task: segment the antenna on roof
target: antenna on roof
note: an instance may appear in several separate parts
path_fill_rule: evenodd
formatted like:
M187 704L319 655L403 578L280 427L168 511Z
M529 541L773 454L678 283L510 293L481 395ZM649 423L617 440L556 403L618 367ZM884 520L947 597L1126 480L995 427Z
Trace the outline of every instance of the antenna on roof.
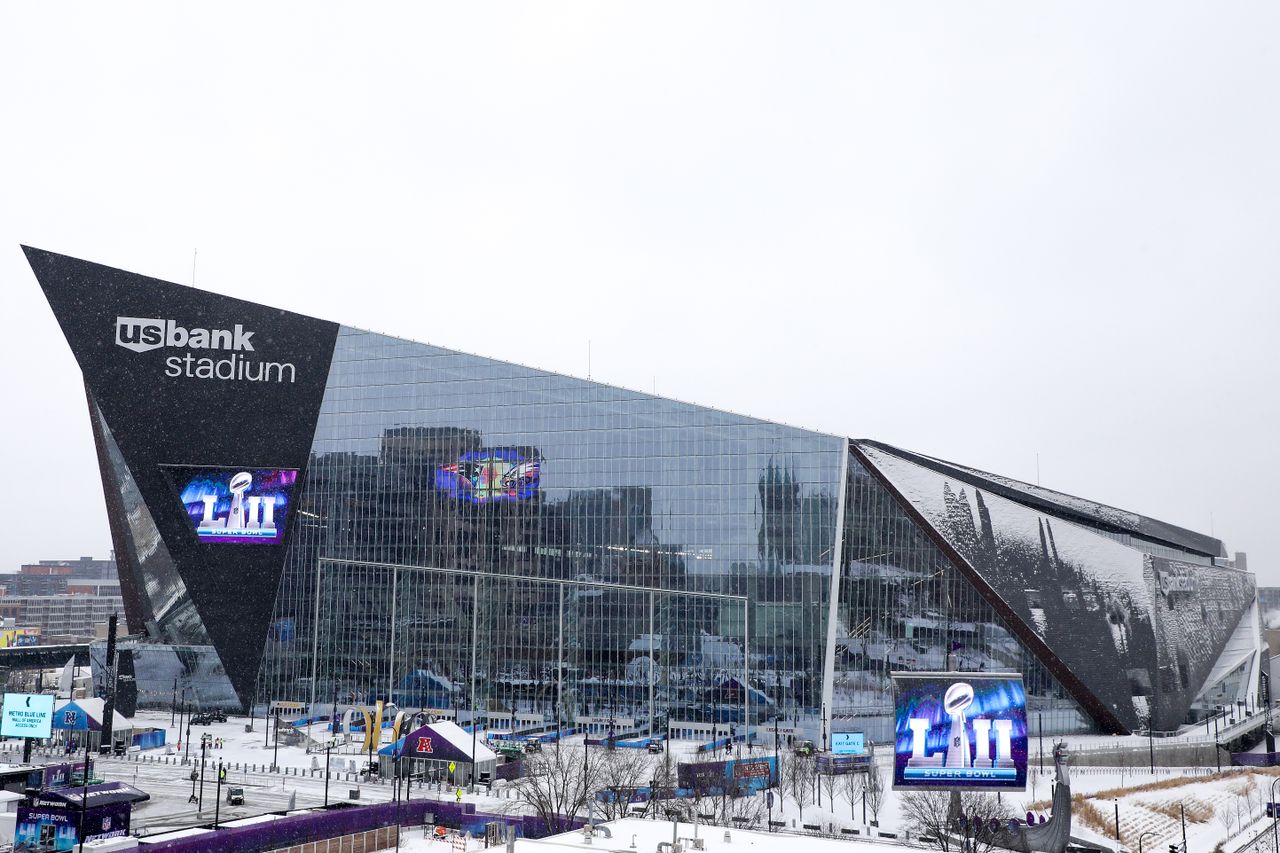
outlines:
M194 288L196 277L196 266L198 251L198 249L193 249L193 260L191 282L191 284Z
M1040 487L1040 455L1037 451L1036 456L1036 485Z
M590 381L591 377L591 341L589 338L588 343L588 364L587 377Z

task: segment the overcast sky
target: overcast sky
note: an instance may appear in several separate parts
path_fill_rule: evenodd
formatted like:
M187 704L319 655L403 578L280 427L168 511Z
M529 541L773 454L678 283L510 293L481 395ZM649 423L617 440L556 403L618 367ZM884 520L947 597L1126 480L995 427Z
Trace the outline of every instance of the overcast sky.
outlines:
M605 381L844 435L876 439L1035 482L1067 491L1210 533L1246 552L1262 583L1280 583L1280 529L1276 517L1277 334L1280 211L1280 6L1274 3L652 3L424 4L5 4L0 7L0 259L5 325L0 361L4 391L0 571L34 559L106 554L110 542L79 372L18 246L23 243L186 284L198 246L197 286L325 318L581 376Z

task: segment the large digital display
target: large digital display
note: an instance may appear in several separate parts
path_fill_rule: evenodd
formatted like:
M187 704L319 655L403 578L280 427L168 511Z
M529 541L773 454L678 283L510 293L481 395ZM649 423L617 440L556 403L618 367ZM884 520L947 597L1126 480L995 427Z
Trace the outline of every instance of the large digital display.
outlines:
M860 755L865 753L865 743L864 732L833 732L831 736L831 753L837 755Z
M895 689L895 759L893 784L895 788L1025 789L1027 765L1026 699L1020 674L978 673L892 673Z
M436 473L436 487L456 498L476 503L528 499L537 493L540 477L540 459L521 450L512 448L492 448L462 454L457 462L440 466Z
M51 736L54 696L49 694L35 694L5 693L3 699L3 707L0 713L0 737L47 738Z
M199 540L206 543L278 544L283 540L288 508L298 476L296 469L174 467L168 469L179 491L179 495Z

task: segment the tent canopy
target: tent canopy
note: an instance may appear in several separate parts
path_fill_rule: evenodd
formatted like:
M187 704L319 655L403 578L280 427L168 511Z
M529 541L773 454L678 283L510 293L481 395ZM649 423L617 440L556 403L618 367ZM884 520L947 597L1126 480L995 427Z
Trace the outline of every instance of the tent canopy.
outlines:
M55 706L52 724L53 730L84 731L102 731L103 703L101 699L82 699L80 700L63 700Z
M473 738L472 734L450 721L438 721L420 727L379 751L379 755L472 763L472 745L475 741L475 763L496 762L497 756L483 741Z
M80 786L45 790L40 793L37 804L41 806L80 808L83 801L89 808L120 803L132 803L150 800L149 794L123 782L107 782L87 786L87 789Z

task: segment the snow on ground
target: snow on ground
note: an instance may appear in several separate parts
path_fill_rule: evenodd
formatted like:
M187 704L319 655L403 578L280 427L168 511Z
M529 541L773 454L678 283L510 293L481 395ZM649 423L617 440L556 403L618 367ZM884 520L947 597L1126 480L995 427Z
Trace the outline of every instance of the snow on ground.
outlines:
M764 851L774 851L785 848L800 853L849 853L849 842L838 839L797 836L704 826L638 819L623 819L609 823L592 839L591 848L608 851L617 850L655 851L662 842L672 843L674 828L676 838L692 839L696 836L702 840L705 850L711 853L732 853L743 848ZM581 849L586 848L583 831L579 830L538 840L517 839L515 846L516 853L551 853L568 848ZM398 849L410 853L438 853L461 848L451 839L440 841L414 833L406 833ZM871 842L858 845L858 853L888 853L901 850L901 846ZM473 841L464 849L475 850L483 849L483 839ZM607 829L609 837L602 836Z
M311 727L311 740L295 747L281 743L273 759L282 772L268 773L275 752L261 717L253 721L253 731L245 732L248 717L231 717L227 723L191 727L190 765L179 764L187 750L185 725L181 734L167 712L141 710L136 716L137 725L166 729L168 748L144 752L144 760L99 759L99 772L109 778L133 783L152 794L153 801L138 808L139 824L156 828L191 824L210 818L216 789L213 781L218 760L232 767L229 782L246 787L246 806L221 811L224 819L323 803L324 752L315 745L330 737L322 724ZM1280 771L1236 767L1217 775L1212 768L1158 769L1155 774L1144 768L1077 767L1071 769L1077 827L1090 825L1100 842L1114 838L1115 806L1119 805L1122 840L1136 849L1139 834L1147 850L1163 850L1182 839L1181 806L1185 809L1187 838L1190 851L1209 851L1228 837L1240 842L1266 826L1263 816L1272 782L1280 778ZM858 829L862 851L875 849L865 838L880 832L906 834L896 793L886 789L877 829L867 825L875 817L870 806L864 823L860 793L850 796L837 781L834 805L824 784L820 807L810 791L802 808L791 794L775 795L772 812L767 812L763 795L739 804L734 813L743 814L753 809L797 832L815 824L838 836L841 829ZM352 782L345 775L362 766L368 755L359 752L359 734L353 743L335 750L331 756L332 772L343 774L330 781L329 802L346 800L352 788L360 787L362 803L390 798L390 784ZM1003 794L1001 800L1015 814L1047 811L1053 771L1033 768L1026 793ZM190 769L198 765L200 734L223 740L223 747L207 752L204 815L185 802L191 792ZM517 813L524 809L502 782L490 792L463 793L481 811ZM1146 746L1142 737L1068 737L1072 751L1110 746ZM697 754L697 741L674 741L670 746L673 760L718 760L726 754ZM741 846L758 835L764 848L779 836L732 829ZM452 799L452 793L432 787L414 787L411 797ZM883 779L890 780L889 755L877 757ZM60 753L37 754L38 764L65 760ZM564 749L582 749L581 736L564 740ZM669 823L644 820L637 822L646 828L665 826L669 842ZM840 844L844 841L805 838L806 843ZM572 843L582 847L580 835ZM1192 739L1204 733L1188 732ZM387 729L382 742L391 740Z

